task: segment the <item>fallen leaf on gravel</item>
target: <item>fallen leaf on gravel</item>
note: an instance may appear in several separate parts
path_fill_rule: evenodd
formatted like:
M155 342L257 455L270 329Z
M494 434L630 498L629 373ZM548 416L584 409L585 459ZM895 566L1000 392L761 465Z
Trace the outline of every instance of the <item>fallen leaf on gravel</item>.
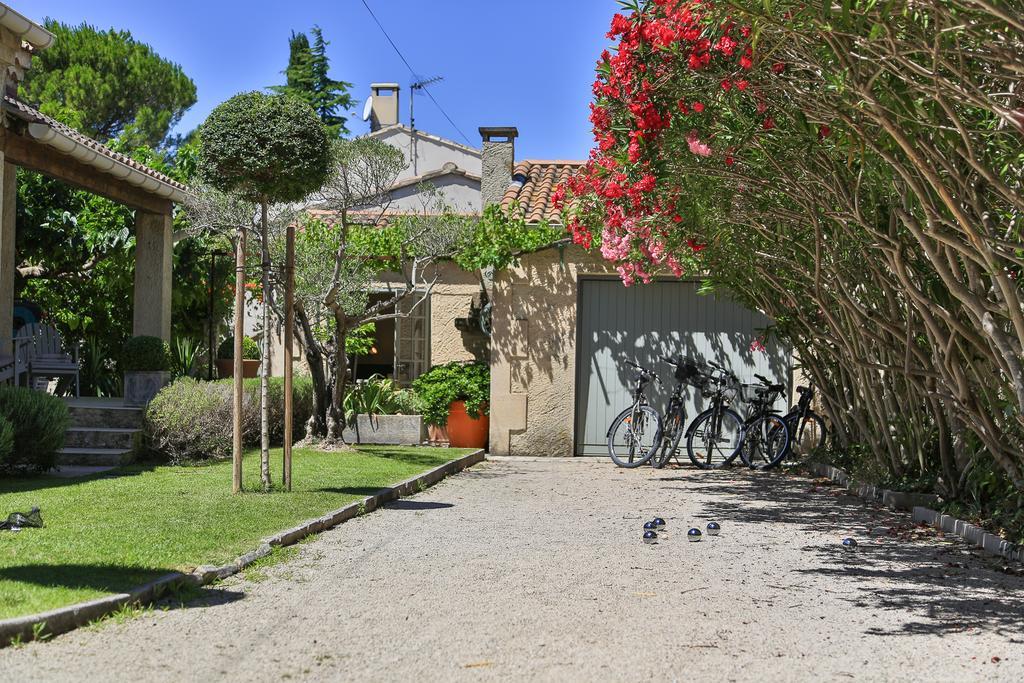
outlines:
M991 658L991 662L994 663L999 663L1001 660L1002 659L998 656L994 656Z
M471 669L474 668L485 668L493 666L493 662L489 661L483 661L479 662L471 663L463 665L463 668Z

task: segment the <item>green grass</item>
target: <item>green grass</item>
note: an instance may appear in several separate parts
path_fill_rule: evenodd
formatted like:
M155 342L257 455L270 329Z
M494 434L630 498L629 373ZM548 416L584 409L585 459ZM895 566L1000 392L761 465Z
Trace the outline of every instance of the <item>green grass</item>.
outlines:
M0 532L0 619L30 614L127 590L172 571L188 571L202 564L223 564L254 548L260 539L322 514L470 452L465 450L391 447L358 447L357 452L326 453L310 450L294 451L293 492L231 494L231 462L194 467L133 466L102 475L70 480L51 477L0 479L0 516L40 506L46 529L25 529L18 533ZM249 492L258 489L258 456L250 452L245 459L245 487ZM274 480L280 480L281 450L272 453Z

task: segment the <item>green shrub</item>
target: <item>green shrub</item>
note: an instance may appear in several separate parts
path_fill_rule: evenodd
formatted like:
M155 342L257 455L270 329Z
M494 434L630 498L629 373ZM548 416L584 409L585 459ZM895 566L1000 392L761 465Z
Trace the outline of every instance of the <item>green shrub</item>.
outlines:
M414 381L413 387L424 407L423 414L428 423L443 426L447 425L449 405L456 401L465 401L468 414L473 418L489 414L488 404L490 392L489 365L480 362L468 363L454 362L432 368Z
M149 448L174 464L229 457L231 453L232 443L231 417L232 407L230 391L219 383L202 382L189 378L181 378L159 392L149 405L146 414L146 429Z
M344 401L345 419L350 423L354 420L356 415L405 415L420 414L423 409L422 403L413 391L402 389L392 380L379 375L374 375L367 380L358 382L349 390Z
M0 415L0 463L7 462L13 452L14 446L14 426L4 417Z
M202 382L183 377L162 390L150 404L146 414L146 433L148 446L153 454L174 463L184 463L230 457L232 444L233 380ZM260 444L260 392L259 379L250 379L243 382L242 433L245 447L254 447ZM302 439L305 425L312 413L313 390L310 378L299 376L294 381L293 404L295 439ZM272 445L283 444L284 423L283 402L284 391L282 378L271 378L268 385L270 433Z
M244 360L260 360L261 356L259 345L252 337L245 336L242 343ZM233 337L227 337L221 344L218 349L218 358L224 360L229 360L234 358L234 341Z
M47 471L55 466L58 451L64 446L66 432L70 420L67 406L62 399L38 391L0 385L0 415L13 429L12 446L5 457L0 457L0 471L11 473L34 473ZM0 447L0 455L4 449Z
M126 372L165 372L170 370L172 363L169 345L160 338L149 336L137 336L128 340L124 345L121 356L121 371Z

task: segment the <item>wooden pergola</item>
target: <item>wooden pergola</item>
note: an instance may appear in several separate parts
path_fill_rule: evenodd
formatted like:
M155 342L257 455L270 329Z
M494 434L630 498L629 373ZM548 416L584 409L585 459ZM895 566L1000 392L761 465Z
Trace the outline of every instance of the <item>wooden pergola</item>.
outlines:
M173 243L172 224L173 206L186 198L187 188L170 178L111 149L38 111L16 98L17 85L30 63L32 53L46 48L52 43L53 35L0 2L0 68L3 78L3 96L0 102L0 294L0 355L11 353L15 273L18 261L15 249L15 227L17 188L16 171L18 167L30 169L129 207L135 211L136 253L133 316L133 334L155 336L170 341Z

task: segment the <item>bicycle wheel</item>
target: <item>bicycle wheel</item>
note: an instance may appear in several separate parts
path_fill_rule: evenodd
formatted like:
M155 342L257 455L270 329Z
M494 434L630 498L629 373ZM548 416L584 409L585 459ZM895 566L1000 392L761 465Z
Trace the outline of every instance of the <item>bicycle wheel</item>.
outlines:
M766 469L776 466L786 457L790 443L790 435L788 426L781 416L773 414L768 414L755 419L748 425L744 435L744 440L740 452L743 462L749 467L756 469Z
M684 432L683 419L681 412L676 412L669 417L668 428L667 433L664 434L664 439L660 453L652 460L652 464L657 470L666 466L671 458L676 455L679 442Z
M627 468L635 468L647 463L653 456L661 440L662 424L661 416L651 407L646 405L626 409L615 418L608 433L607 441L609 455L616 465Z
M804 458L813 454L819 449L825 445L827 430L823 418L810 411L801 421L799 413L791 413L784 418L790 431L790 453L797 458Z
M723 407L716 417L714 409L710 409L697 416L687 431L687 449L689 457L695 466L702 469L716 469L727 465L732 462L739 453L742 430L742 420L736 412Z

